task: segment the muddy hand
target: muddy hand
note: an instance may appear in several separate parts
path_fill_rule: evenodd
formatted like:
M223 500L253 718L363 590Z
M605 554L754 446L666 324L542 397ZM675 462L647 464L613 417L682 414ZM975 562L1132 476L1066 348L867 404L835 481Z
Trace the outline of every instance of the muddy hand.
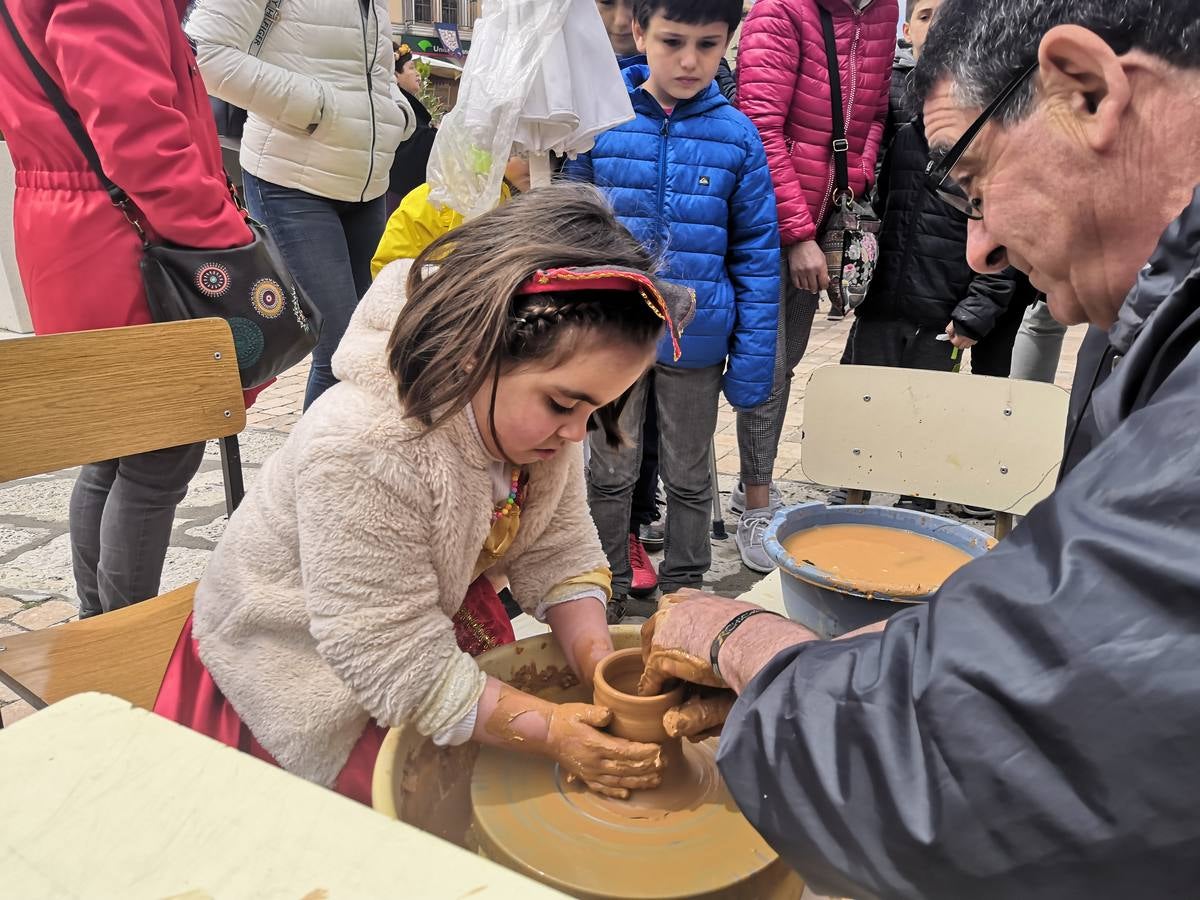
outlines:
M667 711L663 718L664 727L669 737L685 737L694 742L718 735L736 700L736 696L731 690L702 690L687 699L684 703Z
M657 744L631 742L599 731L611 721L611 711L606 708L584 703L568 703L555 706L550 714L547 741L549 751L568 774L568 781L581 780L591 791L620 799L627 799L631 790L657 787L661 783L663 764L660 748Z
M753 605L696 590L685 590L663 599L657 612L642 627L642 650L645 670L639 683L639 694L646 696L660 693L665 683L672 679L680 679L691 683L716 687L726 687L725 683L713 672L709 658L712 642L724 626L742 611L757 608Z

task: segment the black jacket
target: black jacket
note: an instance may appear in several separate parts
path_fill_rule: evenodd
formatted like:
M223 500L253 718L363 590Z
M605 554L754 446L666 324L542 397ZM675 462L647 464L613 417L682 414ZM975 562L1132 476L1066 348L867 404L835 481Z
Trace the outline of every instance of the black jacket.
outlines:
M736 79L733 71L727 59L722 56L715 78L718 88L726 99L732 104L736 105Z
M1120 361L1077 418L1078 435L1093 444L1089 454L1071 462L1059 486L997 548L954 573L928 605L899 612L881 634L807 644L782 652L746 687L723 731L718 762L736 800L754 826L821 893L867 898L1055 900L1195 896L1200 878L1200 764L1200 439L1200 196L1198 189L1190 207L1165 235L1109 337Z
M879 262L867 296L855 314L863 318L902 320L942 330L953 318L958 332L977 340L986 335L1009 304L1015 285L1013 271L996 275L977 275L966 261L967 217L932 196L926 188L925 169L929 157L922 121L919 117L900 128L887 152L880 179L876 205L882 219Z
M402 92L412 108L416 121L416 126L411 136L397 147L389 176L389 191L403 197L425 182L427 166L437 129L431 125L432 117L417 97L401 88Z

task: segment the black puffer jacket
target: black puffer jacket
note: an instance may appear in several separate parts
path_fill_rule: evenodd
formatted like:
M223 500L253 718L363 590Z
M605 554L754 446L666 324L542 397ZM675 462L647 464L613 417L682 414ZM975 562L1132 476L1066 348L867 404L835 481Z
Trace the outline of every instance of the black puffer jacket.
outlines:
M954 573L927 604L893 615L884 632L838 641L814 641L782 652L744 689L721 735L719 766L740 808L765 839L822 894L896 900L1057 900L1195 896L1200 874L1200 767L1195 763L1200 721L1200 440L1200 188L1187 211L1168 229L1108 335L1112 353L1092 364L1091 379L1109 375L1096 391L1084 391L1073 439L1091 446L1086 455L1068 454L1059 486L998 547Z
M389 191L402 197L426 181L426 173L428 161L437 129L432 124L432 117L418 98L401 88L416 118L416 127L411 136L397 147L389 176Z
M977 340L987 334L1008 305L1014 290L1014 272L983 276L973 272L966 260L967 221L965 216L932 196L925 186L925 168L929 154L920 117L900 128L888 150L880 179L877 206L882 218L879 263L867 297L855 314L863 318L902 320L942 329L953 319L958 333Z

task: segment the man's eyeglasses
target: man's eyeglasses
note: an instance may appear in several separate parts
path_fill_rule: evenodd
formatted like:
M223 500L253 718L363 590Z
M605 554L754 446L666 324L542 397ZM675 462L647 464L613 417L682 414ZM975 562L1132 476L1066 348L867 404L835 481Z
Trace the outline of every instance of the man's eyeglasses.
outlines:
M970 219L981 220L983 216L980 199L969 196L950 174L977 135L1021 87L1039 68L1039 63L1035 61L1008 84L971 125L953 146L940 160L931 160L926 169L927 188L939 199L963 213Z

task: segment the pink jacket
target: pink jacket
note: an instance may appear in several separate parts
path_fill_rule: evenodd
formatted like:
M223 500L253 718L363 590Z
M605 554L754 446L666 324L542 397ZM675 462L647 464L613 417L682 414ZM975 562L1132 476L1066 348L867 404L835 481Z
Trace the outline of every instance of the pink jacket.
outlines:
M833 181L831 104L828 66L818 6L833 12L849 153L849 183L856 196L862 196L874 179L874 170L887 114L898 10L897 0L869 0L865 5L851 0L757 0L744 23L738 54L738 105L757 126L765 147L776 193L781 239L784 246L813 239L828 209Z

